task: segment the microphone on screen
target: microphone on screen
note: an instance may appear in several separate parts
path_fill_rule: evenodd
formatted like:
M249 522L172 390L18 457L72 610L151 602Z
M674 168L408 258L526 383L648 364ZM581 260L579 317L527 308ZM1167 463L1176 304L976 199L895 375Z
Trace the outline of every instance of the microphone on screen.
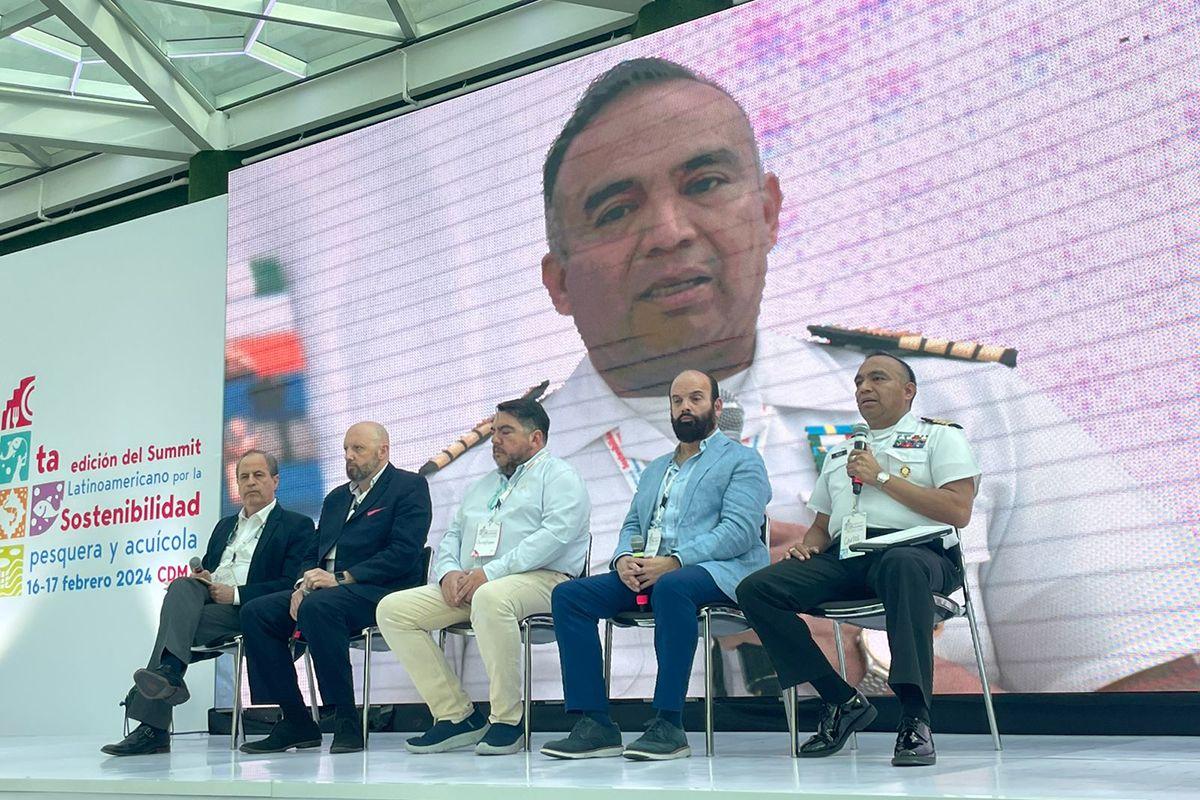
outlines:
M853 426L851 435L853 442L853 451L862 451L867 449L867 445L869 432L869 427L865 424L860 423ZM861 493L863 486L862 480L856 477L852 477L853 494L858 495Z
M741 443L745 419L745 412L734 396L722 390L720 395L723 402L723 407L717 422L718 429L735 442Z
M644 549L645 547L645 540L643 536L639 534L634 534L631 538L630 542L631 554L634 558L640 559L645 557ZM649 602L649 596L645 593L638 593L636 600L639 612L648 610Z

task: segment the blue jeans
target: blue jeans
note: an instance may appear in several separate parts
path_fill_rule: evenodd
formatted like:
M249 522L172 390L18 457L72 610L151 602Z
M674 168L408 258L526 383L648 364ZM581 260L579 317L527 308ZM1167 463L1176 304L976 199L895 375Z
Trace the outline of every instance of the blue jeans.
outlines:
M552 608L564 684L565 707L569 711L608 711L608 699L604 683L600 641L597 622L623 612L637 610L636 593L626 587L614 571L605 574L562 582L552 592ZM654 636L657 670L653 707L666 711L682 711L698 638L697 609L706 603L729 602L707 571L698 566L688 566L664 574L648 591L655 621Z

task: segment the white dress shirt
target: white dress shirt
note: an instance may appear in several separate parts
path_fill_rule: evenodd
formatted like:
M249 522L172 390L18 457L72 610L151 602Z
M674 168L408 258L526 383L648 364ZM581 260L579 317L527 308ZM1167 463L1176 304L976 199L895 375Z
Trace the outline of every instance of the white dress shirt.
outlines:
M223 552L218 566L212 573L214 583L234 586L234 605L240 605L239 587L246 583L251 560L256 549L267 519L276 506L278 501L273 500L268 505L248 517L244 508L239 512L236 524Z

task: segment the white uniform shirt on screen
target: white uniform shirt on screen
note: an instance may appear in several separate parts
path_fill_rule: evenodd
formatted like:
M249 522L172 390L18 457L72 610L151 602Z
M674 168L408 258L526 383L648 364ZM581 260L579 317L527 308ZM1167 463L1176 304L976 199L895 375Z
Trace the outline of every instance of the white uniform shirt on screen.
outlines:
M910 360L918 378L917 404L923 415L950 419L963 426L984 474L969 525L960 531L992 679L1008 691L1090 691L1183 653L1200 652L1200 634L1191 611L1200 604L1200 544L1183 525L1171 520L1120 464L1039 391L1006 366L916 356ZM744 437L757 437L774 493L767 512L773 520L809 524L814 516L806 507L818 478L805 426L858 423L853 378L865 354L760 330L752 368L724 381L745 411ZM593 572L605 569L633 494L604 441L607 431L618 430L626 456L647 462L673 448L667 397L633 401L615 396L585 356L565 383L543 402L552 424L547 449L570 462L584 478L592 500ZM435 514L429 541L434 544L449 525L449 515L468 484L494 467L488 447L479 447L430 479ZM612 696L651 697L654 691L654 657L634 631L622 631L615 639ZM967 625L952 619L935 642L936 654L975 670ZM699 659L690 690L702 691L702 663ZM1151 536L1154 546L1130 546L1131 538ZM468 677L478 674L482 691L487 680L472 663ZM535 691L555 691L550 679Z
M887 428L869 431L868 446L883 471L896 478L927 488L936 488L967 477L975 478L978 489L980 471L963 431L953 427L923 422L908 412L896 424ZM830 515L829 534L834 537L838 536L845 518L854 508L853 484L845 467L854 443L849 441L829 449L808 504L811 511ZM864 485L858 498L858 510L864 514L869 528L901 529L938 523L897 501L877 486ZM948 547L957 544L957 538L952 534L943 540Z
M238 588L246 583L250 564L267 519L278 503L274 501L247 518L244 507L239 513L234 530L223 552L218 566L212 574L215 583L234 586L234 604L240 604L240 596Z

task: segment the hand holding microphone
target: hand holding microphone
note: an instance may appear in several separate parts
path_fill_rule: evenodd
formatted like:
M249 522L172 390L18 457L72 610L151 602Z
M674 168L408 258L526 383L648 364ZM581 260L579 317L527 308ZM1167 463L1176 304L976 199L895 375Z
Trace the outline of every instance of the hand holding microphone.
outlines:
M857 474L856 455L868 449L868 442L869 426L860 423L853 426L852 433L853 447L847 461L847 470L851 477L853 494L858 495L862 492L863 482L861 476Z
M211 573L204 569L201 558L197 556L193 556L189 561L189 565L193 572L191 577L207 585L212 585Z
M645 547L645 539L641 534L636 534L631 537L630 544L632 552L632 560L641 559L645 557L644 549ZM649 598L647 593L639 592L636 597L636 601L639 611L646 611L649 607Z

